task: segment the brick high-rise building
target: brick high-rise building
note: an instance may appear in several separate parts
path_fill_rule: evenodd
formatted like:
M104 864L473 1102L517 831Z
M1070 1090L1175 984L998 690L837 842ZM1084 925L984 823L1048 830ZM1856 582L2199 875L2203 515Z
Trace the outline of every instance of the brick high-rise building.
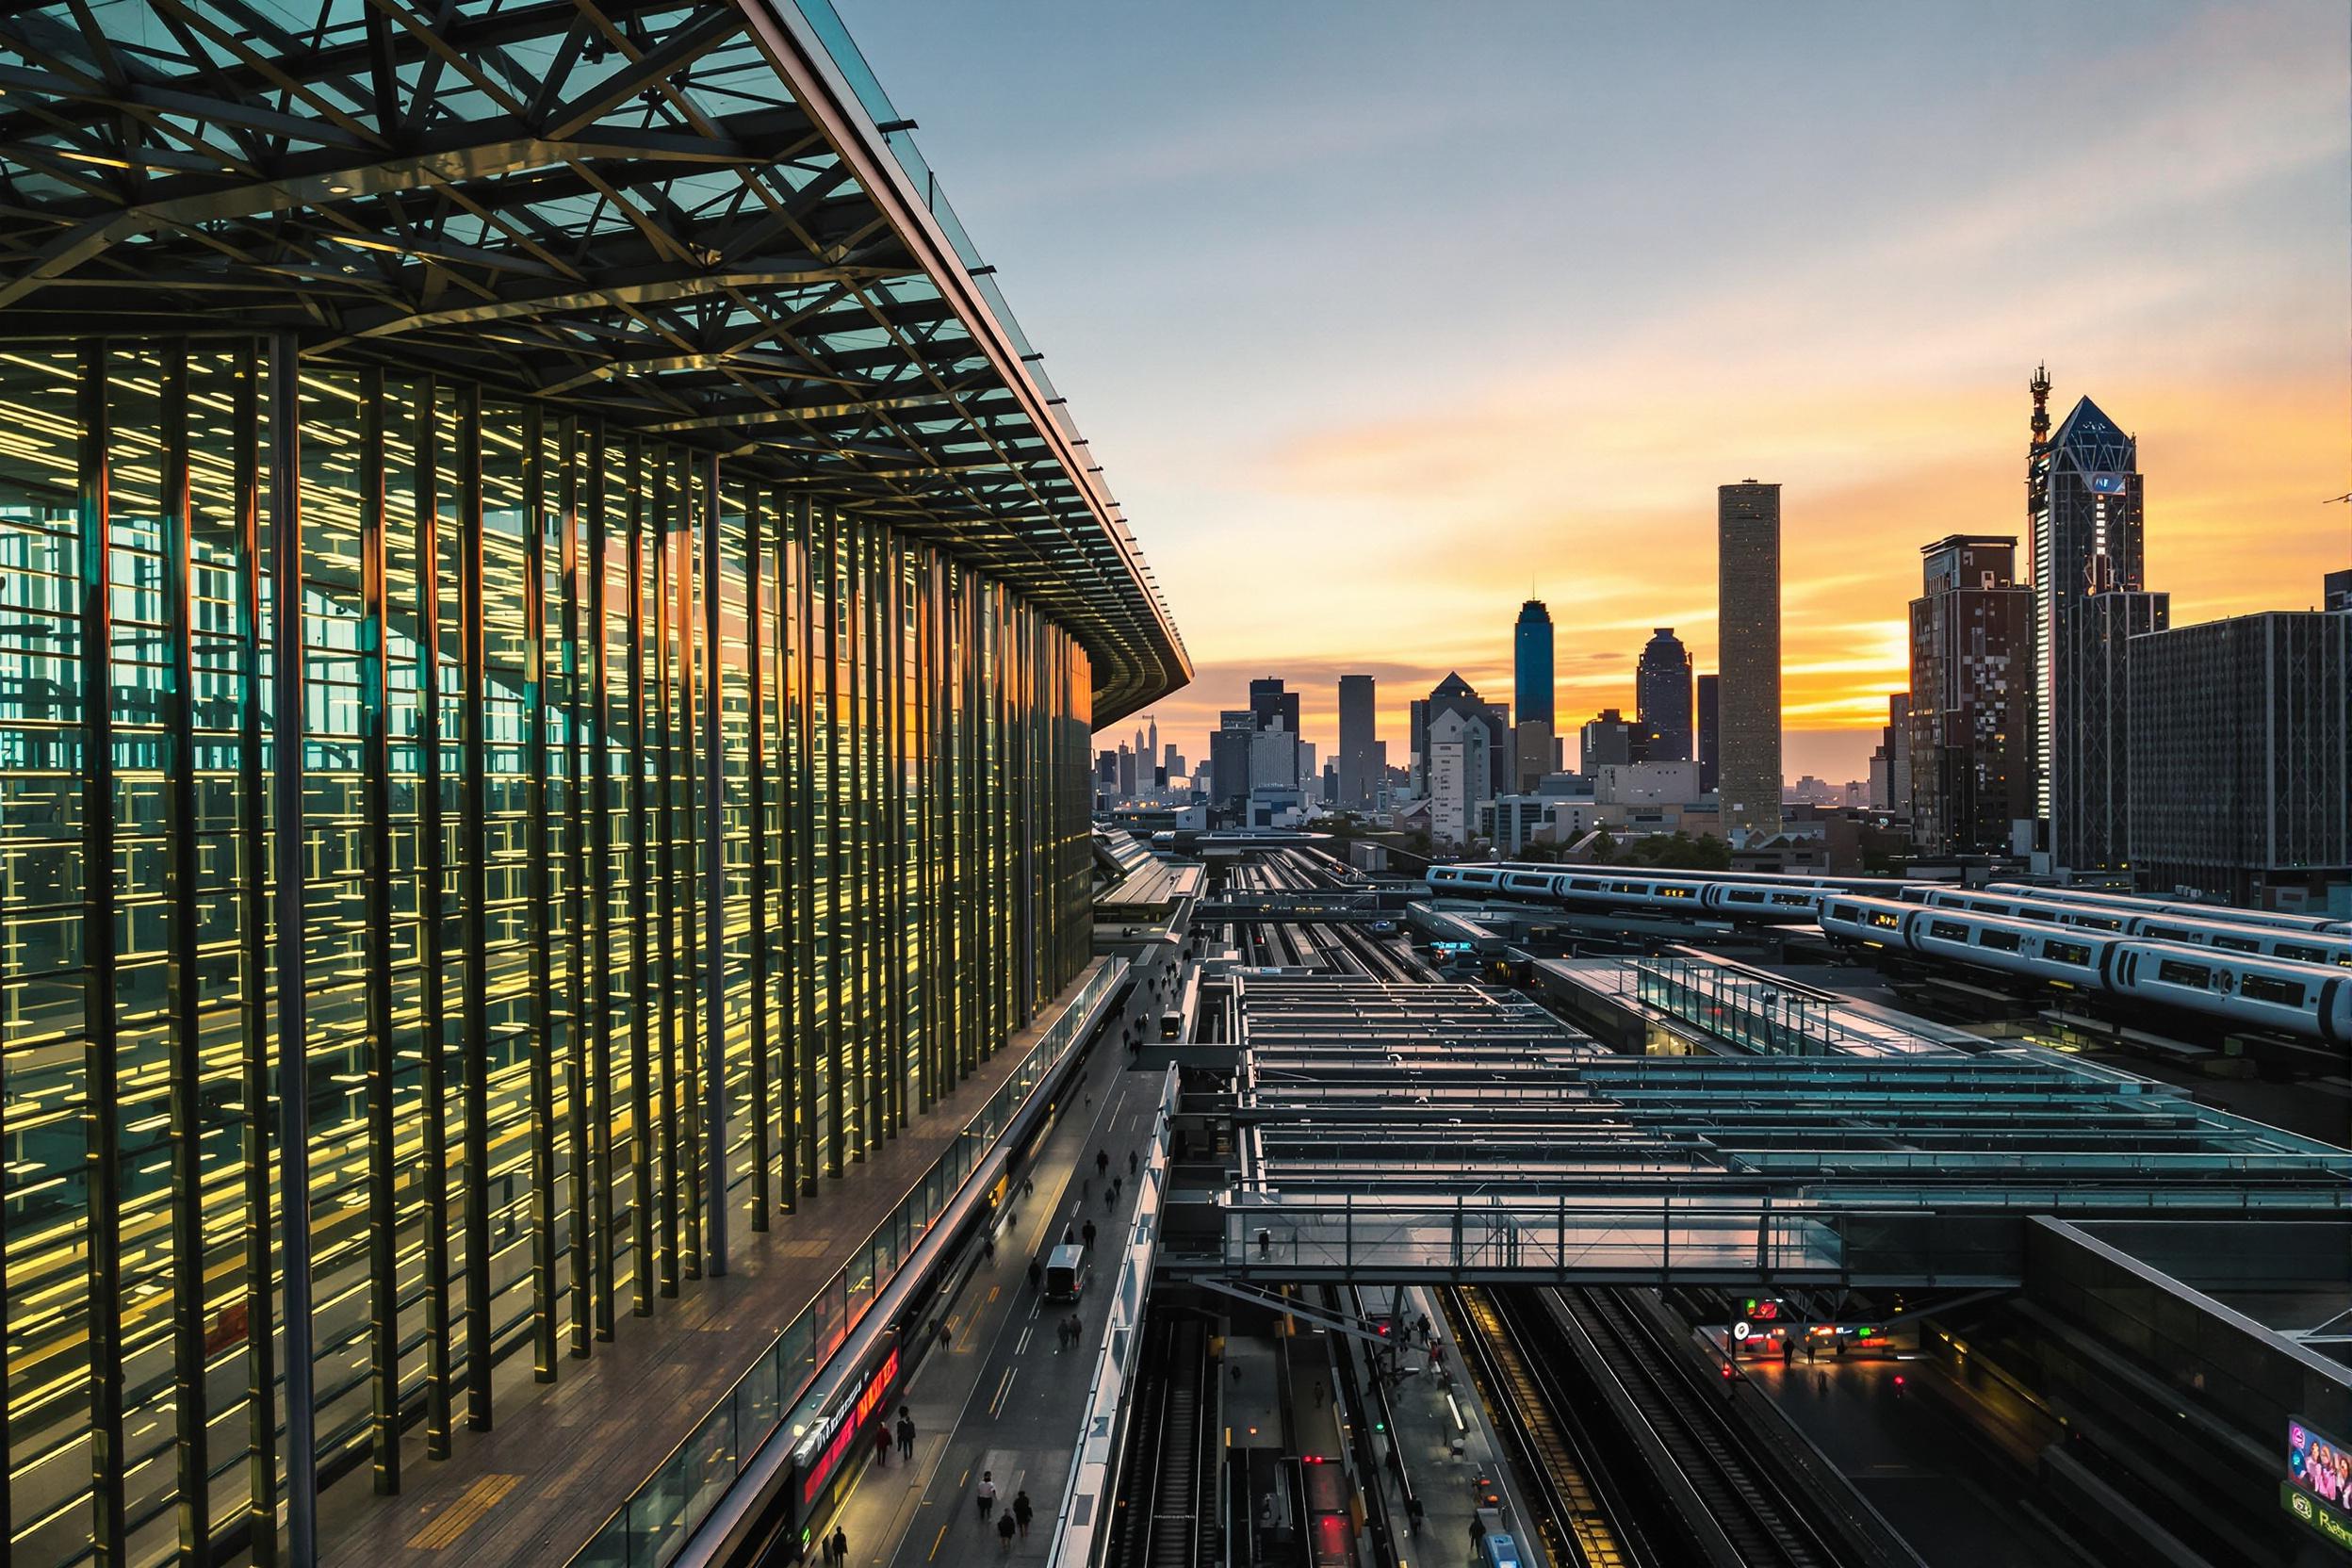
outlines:
M1909 800L1914 842L1931 854L1995 853L2010 845L2012 821L2034 815L2032 647L2034 591L2015 581L2016 537L1951 535L1923 547L1923 594L1910 603Z

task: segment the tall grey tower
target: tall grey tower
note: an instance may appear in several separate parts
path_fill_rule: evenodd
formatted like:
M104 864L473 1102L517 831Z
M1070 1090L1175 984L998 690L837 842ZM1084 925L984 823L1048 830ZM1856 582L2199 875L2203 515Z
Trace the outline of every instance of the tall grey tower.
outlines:
M1517 723L1539 722L1547 727L1555 725L1554 690L1555 686L1554 627L1546 606L1540 600L1531 599L1524 603L1514 629L1514 700Z
M1340 808L1366 812L1374 808L1377 794L1375 784L1377 759L1376 681L1370 675L1345 675L1339 678L1337 694L1339 738L1337 761Z
M1779 833L1782 824L1782 767L1780 629L1780 564L1781 485L1752 481L1719 486L1719 676L1720 793L1725 831L1743 834L1751 841Z
M2168 596L2148 592L2144 580L2144 497L2134 441L2087 397L2082 398L2045 442L2047 375L2036 370L2035 437L2029 455L2029 494L2034 531L2036 805L2049 829L2048 846L2055 866L2073 871L2120 870L2128 860L2124 664L2130 638L2168 626Z
M1692 664L1686 648L1670 628L1658 628L1640 657L1636 674L1637 720L1642 736L1644 760L1652 761L1689 760L1692 759Z

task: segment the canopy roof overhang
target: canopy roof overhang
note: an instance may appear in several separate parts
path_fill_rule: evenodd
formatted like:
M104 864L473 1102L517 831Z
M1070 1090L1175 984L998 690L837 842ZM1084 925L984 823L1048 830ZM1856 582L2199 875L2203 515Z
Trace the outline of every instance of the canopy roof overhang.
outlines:
M125 0L0 3L0 338L291 330L307 356L462 376L725 456L732 472L816 494L854 514L934 542L1021 594L1077 637L1094 664L1094 722L1107 723L1186 683L1192 667L1158 587L1062 402L900 121L825 0Z

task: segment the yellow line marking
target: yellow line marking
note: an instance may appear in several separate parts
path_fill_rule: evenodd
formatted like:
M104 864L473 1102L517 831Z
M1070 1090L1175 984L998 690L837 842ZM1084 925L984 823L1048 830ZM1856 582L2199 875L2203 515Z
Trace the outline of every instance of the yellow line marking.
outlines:
M992 1303L999 1298L1001 1286L991 1285L988 1300Z
M405 1544L410 1550L441 1550L456 1544L467 1530L518 1485L522 1476L507 1474L490 1474L481 1477Z
M940 1528L932 1547L926 1557L926 1560L935 1560L939 1546L943 1542L948 1527L943 1524Z

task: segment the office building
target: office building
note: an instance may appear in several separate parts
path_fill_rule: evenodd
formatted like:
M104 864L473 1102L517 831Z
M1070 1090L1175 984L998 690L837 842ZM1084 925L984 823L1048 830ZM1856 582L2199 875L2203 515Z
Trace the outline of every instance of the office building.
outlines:
M1909 605L1910 677L1907 765L1913 843L1932 855L2001 853L2013 843L2013 824L2035 814L2033 742L2034 703L2032 684L2034 590L2016 581L2016 537L2006 535L1951 535L1922 547L1923 593Z
M2242 905L2352 911L2352 614L2322 611L2252 614L2135 636L2125 666L2129 695L2130 862L2139 886L2156 892L2185 890Z
M1337 682L1338 743L1338 806L1345 810L1364 812L1374 810L1378 789L1376 680L1370 675L1343 675Z
M2322 609L2331 612L2352 611L2352 567L2325 573L2323 580Z
M2058 719L2051 734L2058 773L2048 792L2050 804L2049 851L2055 869L2074 874L2108 875L2129 871L2129 660L2136 639L2169 627L2169 595L2141 591L2113 590L2076 598L2063 607L2052 659L2057 686L2046 695Z
M1219 809L1238 813L1246 805L1250 788L1252 744L1258 732L1257 715L1253 710L1229 710L1220 711L1220 728L1210 739L1211 803Z
M1122 743L1117 752L1117 792L1121 802L1137 799L1140 781L1137 767L1138 760L1136 754L1129 745Z
M1432 689L1428 698L1413 701L1410 711L1413 752L1411 789L1421 796L1429 793L1428 760L1429 727L1444 713L1457 712L1474 720L1487 730L1486 755L1498 778L1509 775L1509 760L1513 750L1508 709L1504 705L1488 703L1456 672L1451 672Z
M1780 703L1780 485L1751 481L1719 487L1719 788L1724 823L1737 842L1768 838L1780 831L1783 779Z
M1701 791L1709 793L1718 792L1720 776L1720 677L1714 674L1696 676L1696 759L1700 765Z
M2144 583L2144 489L2136 460L2136 442L2086 396L2079 400L2053 433L2049 432L2049 377L2038 368L2030 386L2034 400L2028 468L2028 507L2034 532L2034 792L2050 863L2062 873L2118 872L2127 858L2123 733L2128 720L2121 681L2128 638L2164 628L2169 607ZM2115 604L2097 604L2109 594L2127 596Z
M1459 845L1469 843L1478 825L1478 807L1495 796L1493 731L1488 715L1451 706L1439 711L1429 723L1428 733L1431 839L1441 844Z
M1594 776L1598 768L1609 765L1621 765L1642 760L1636 726L1625 718L1620 710L1609 707L1580 727L1579 771L1589 776Z
M982 1098L934 1109L1101 964L1090 956L1089 740L1190 678L1176 629L1017 326L939 237L939 202L805 30L791 49L772 13L719 7L596 29L577 10L453 0L425 25L167 19L136 2L105 21L137 64L10 74L1 143L14 238L0 359L0 765L9 781L0 931L7 967L8 1556L15 1562L381 1561L425 1519L477 1521L516 1458L564 1453L499 1509L519 1556L567 1561L788 1322L819 1353L883 1290L968 1172L943 1163ZM836 1179L889 1148L908 1203L858 1189L851 1237ZM122 187L32 178L62 135ZM122 93L169 94L169 134ZM906 387L955 389L907 419ZM675 1400L623 1380L651 1363ZM790 1258L765 1229L797 1209ZM647 1539L596 1559L651 1561ZM747 1454L769 1428L727 1428Z
M1636 672L1637 719L1644 759L1653 761L1690 760L1693 756L1692 667L1690 656L1671 628L1658 628L1642 653Z
M1521 792L1533 792L1540 778L1554 769L1557 743L1549 722L1539 720L1526 720L1515 726L1512 734L1513 766L1512 788Z
M1541 723L1548 729L1555 722L1554 699L1555 684L1554 627L1546 606L1540 600L1531 599L1523 603L1514 629L1514 699L1517 724Z
M1907 817L1911 810L1912 783L1910 728L1910 694L1895 692L1888 696L1888 723L1882 727L1880 740L1870 760L1864 805L1870 810Z

